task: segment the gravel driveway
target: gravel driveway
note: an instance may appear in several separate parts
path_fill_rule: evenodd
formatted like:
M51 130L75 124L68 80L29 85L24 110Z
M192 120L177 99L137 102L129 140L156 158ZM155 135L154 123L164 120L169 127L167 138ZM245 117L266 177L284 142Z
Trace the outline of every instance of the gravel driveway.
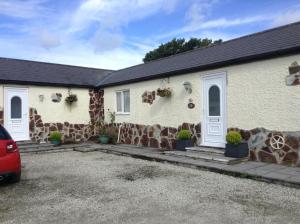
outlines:
M74 152L64 152L60 153L27 154L22 157L24 167L22 179L19 184L0 187L0 223L62 223L66 224L70 223L109 223L155 223L159 224L166 223L254 223L300 223L300 190L245 179L241 179L208 172L179 167L171 165L106 154L99 152L86 153Z

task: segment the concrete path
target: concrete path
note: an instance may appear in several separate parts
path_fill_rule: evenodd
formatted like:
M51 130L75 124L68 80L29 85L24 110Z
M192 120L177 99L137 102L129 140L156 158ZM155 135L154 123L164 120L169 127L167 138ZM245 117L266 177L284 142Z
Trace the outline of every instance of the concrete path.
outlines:
M165 154L160 150L152 148L148 148L140 147L129 145L104 145L96 144L91 147L84 149L84 147L78 148L73 150L84 152L95 151L95 150L113 154L122 155L153 161L166 162L186 167L194 168L203 170L207 170L223 174L244 178L248 178L261 181L280 184L282 185L300 188L300 168L283 166L275 164L271 164L265 163L248 161L238 164L232 165L216 163L193 158L185 157L180 157L169 154Z

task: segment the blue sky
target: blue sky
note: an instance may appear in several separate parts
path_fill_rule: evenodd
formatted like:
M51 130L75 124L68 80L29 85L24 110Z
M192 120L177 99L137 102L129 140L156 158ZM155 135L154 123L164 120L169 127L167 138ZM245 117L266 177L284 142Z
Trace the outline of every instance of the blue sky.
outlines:
M141 63L146 52L175 37L191 38L189 37L220 39L226 40L300 20L300 0L253 0L249 1L237 0L59 0L0 0L0 57L6 57L94 67L113 69L118 69Z

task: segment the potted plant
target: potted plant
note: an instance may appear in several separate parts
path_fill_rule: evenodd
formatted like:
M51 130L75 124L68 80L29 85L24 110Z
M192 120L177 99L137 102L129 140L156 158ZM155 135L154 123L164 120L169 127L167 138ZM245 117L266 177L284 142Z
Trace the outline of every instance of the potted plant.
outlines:
M193 142L191 138L192 137L192 133L188 130L182 130L178 132L176 142L176 150L186 151L186 147L193 147Z
M77 95L76 94L72 94L68 93L70 94L65 98L65 101L68 105L72 105L73 103L78 101Z
M159 88L158 87L157 92L156 94L161 97L170 97L172 93L170 88L162 88L164 89Z
M107 134L106 127L104 125L100 128L99 133L99 142L103 144L108 144L109 140L109 136Z
M109 138L109 143L113 144L117 144L118 136L118 129L115 127L108 127L106 131L106 133Z
M62 134L60 132L56 131L52 132L51 131L50 138L50 142L55 146L59 146L61 143Z
M224 155L227 157L240 158L248 157L249 152L248 145L247 143L243 143L242 141L242 137L240 133L236 131L229 131L227 135L226 136L226 140L227 142Z

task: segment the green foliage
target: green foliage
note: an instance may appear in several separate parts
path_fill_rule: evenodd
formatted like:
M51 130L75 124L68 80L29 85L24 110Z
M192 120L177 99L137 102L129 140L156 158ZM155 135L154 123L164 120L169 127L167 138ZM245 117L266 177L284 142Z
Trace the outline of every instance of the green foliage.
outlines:
M170 88L166 88L162 89L158 88L157 91L157 93L156 94L161 97L170 97L172 93Z
M75 94L70 94L65 98L65 102L70 105L73 103L78 101L77 95Z
M100 127L99 132L100 137L101 135L108 136L110 140L110 143L115 144L117 143L118 133L118 128L114 127L106 127L109 125L104 125Z
M109 115L110 119L110 123L113 124L115 122L116 114L115 112L112 112L108 110Z
M100 127L99 130L99 135L106 135L106 129L105 125L104 125Z
M62 135L61 133L57 131L52 131L54 132L51 132L50 136L50 140L53 141L61 141Z
M111 144L115 144L117 143L118 135L118 129L115 127L109 127L108 129L107 127L106 133L108 137L109 135L110 141Z
M242 137L240 133L236 131L229 131L226 136L226 140L228 144L231 144L236 145L241 144L242 140Z
M187 140L191 139L192 135L192 133L188 130L182 130L178 132L177 137L178 140Z
M214 41L212 39L204 38L205 39L191 38L191 39L187 41L183 38L179 39L174 38L174 39L164 44L162 44L157 48L147 53L146 54L143 60L145 62L147 62L161 58L167 57L173 55L191 50L198 48L206 47L212 45L221 43L222 41L221 39Z

